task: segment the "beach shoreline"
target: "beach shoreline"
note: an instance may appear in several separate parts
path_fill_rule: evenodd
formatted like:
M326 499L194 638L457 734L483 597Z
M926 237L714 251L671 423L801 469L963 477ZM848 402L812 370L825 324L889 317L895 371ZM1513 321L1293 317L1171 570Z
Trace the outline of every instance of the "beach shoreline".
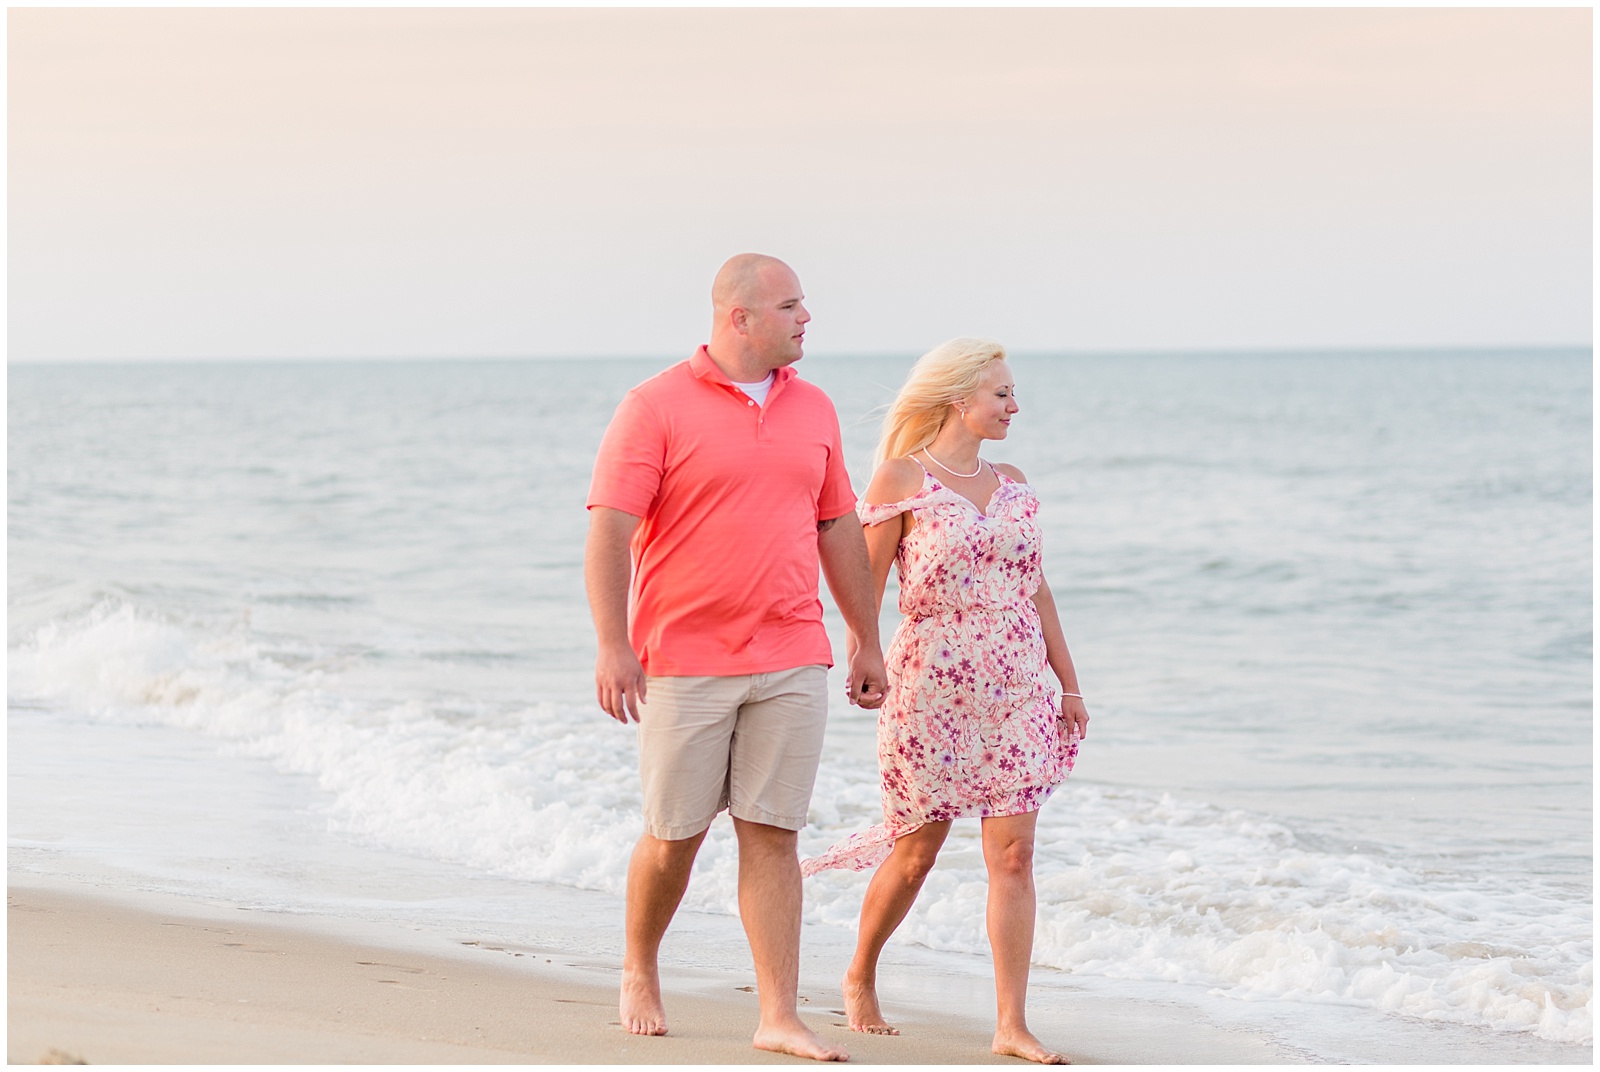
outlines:
M35 1063L76 1058L92 1063L783 1063L799 1059L755 1051L748 1042L756 1022L755 995L722 974L664 971L672 1033L659 1039L631 1036L616 1026L614 965L608 959L463 941L458 952L428 951L396 930L385 943L371 924L351 938L334 934L344 921L272 914L172 897L137 896L12 874L8 886L8 1063ZM1186 1011L1123 1002L1119 1013L1091 1000L1069 1049L1075 1063L1262 1063L1295 1060L1298 1056L1257 1033L1199 1023ZM844 1044L858 1063L968 1064L1017 1062L988 1053L989 1029L983 1022L937 1012L905 1021L902 1037L865 1036L847 1030L836 992L803 985L801 1015L824 1037Z
M1041 1040L1081 1061L1592 1064L1593 918L1590 354L1586 353L1033 355L1015 362L1038 411L1076 413L1074 421L1036 421L1006 449L1040 491L1053 589L1068 611L1097 726L1071 777L1040 813L1034 868L1039 891L1028 1021ZM286 363L13 369L8 677L8 872L13 885L77 894L181 921L286 927L394 964L413 951L611 989L623 951L625 874L642 819L635 734L594 707L592 626L576 570L595 448L619 396L663 362L641 361ZM926 1030L964 1024L937 1061L985 1061L995 1013L980 822L956 823L913 909L885 950L879 989L902 1040L848 1039L859 1060L901 1059ZM709 830L660 956L670 993L750 1003L751 959L738 914L738 839L722 817ZM800 854L811 856L882 817L875 716L844 704L841 668ZM132 942L130 924L56 960L12 958L17 990L105 1004L121 960L183 980L198 952ZM832 870L805 881L799 983L811 1006L835 1009L869 874ZM807 362L805 375L836 400L847 457L869 458L876 428L864 419L908 362L889 357ZM523 1023L530 1003L516 974L478 990ZM748 1022L712 1021L732 1063L753 1061ZM572 1027L598 1060L635 1060L608 1044L609 1019ZM574 433L554 454L541 430L553 416ZM215 993L252 1002L224 970ZM45 1003L19 1025L74 1011ZM323 1057L324 1042L301 1040L298 1060ZM636 1059L672 1060L672 1037ZM300 972L346 972L348 956ZM831 636L843 622L823 595Z

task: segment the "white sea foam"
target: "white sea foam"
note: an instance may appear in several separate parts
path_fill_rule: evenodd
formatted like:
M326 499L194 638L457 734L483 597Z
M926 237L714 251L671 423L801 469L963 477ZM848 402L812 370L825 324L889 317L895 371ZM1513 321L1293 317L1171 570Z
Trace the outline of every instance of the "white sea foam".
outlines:
M1426 1019L1531 1033L1556 1042L1592 1041L1592 920L1583 899L1536 878L1419 871L1414 861L1385 858L1380 848L1337 852L1327 832L1297 829L1270 817L1142 791L1069 783L1042 812L1036 867L1041 908L1035 958L1040 964L1075 973L1204 985L1223 997L1351 1004ZM439 706L352 685L350 656L308 649L288 653L254 635L245 621L191 621L142 610L126 600L105 600L89 611L53 618L11 650L11 697L116 722L172 724L213 736L221 746L315 777L329 796L328 824L353 839L499 875L619 893L639 823L633 735L592 710L554 704ZM982 913L986 890L977 823L958 823L901 936L935 949L987 955ZM879 817L873 757L833 745L826 757L802 851L810 854ZM712 911L735 912L736 862L729 826L718 822L703 849L687 904ZM829 872L807 882L807 921L853 929L867 875Z

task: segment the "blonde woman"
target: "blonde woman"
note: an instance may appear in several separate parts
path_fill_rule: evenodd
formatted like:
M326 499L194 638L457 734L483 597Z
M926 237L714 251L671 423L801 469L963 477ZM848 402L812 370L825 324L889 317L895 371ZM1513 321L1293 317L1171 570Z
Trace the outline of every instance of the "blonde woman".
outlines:
M875 473L860 507L880 606L891 561L899 563L901 622L887 655L889 691L879 717L878 743L885 821L804 863L807 875L832 867L877 868L864 897L857 949L842 986L851 1027L860 1032L898 1034L881 1016L875 974L882 947L910 909L956 817L979 816L989 883L987 928L994 959L999 1017L992 1051L1044 1063L1067 1063L1029 1032L1024 1013L1036 907L1031 863L1038 809L1071 770L1088 718L1053 599L1042 574L1038 499L1019 469L980 458L983 442L1004 439L1019 408L1004 348L986 340L953 339L920 358L885 417Z

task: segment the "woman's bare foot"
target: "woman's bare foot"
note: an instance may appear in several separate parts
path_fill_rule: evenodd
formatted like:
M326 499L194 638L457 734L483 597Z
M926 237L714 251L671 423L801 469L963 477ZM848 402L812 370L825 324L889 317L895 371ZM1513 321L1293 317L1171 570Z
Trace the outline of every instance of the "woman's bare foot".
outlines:
M992 1050L995 1054L1015 1057L1043 1064L1070 1064L1068 1058L1061 1054L1048 1049L1030 1032L1025 1029L1011 1031L1001 1030L997 1031L993 1039Z
M842 989L847 1017L851 1029L858 1032L883 1035L899 1035L899 1030L885 1022L879 1006L874 983L855 982L847 975L842 984Z
M624 972L622 977L619 1010L620 1023L628 1032L639 1035L665 1035L667 1031L666 1018L661 998L658 976Z
M830 1045L813 1032L796 1016L792 1022L770 1027L763 1025L759 1026L753 1038L753 1047L763 1050L787 1054L819 1061L849 1061L849 1054L843 1048Z

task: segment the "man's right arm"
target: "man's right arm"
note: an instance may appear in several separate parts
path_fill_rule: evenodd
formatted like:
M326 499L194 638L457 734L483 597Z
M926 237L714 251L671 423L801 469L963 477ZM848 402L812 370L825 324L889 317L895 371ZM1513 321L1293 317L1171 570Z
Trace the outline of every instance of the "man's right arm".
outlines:
M638 706L646 697L645 676L637 655L632 650L628 635L628 599L632 568L630 543L641 517L610 507L594 506L589 509L590 518L585 550L585 584L598 639L596 670L597 699L601 707L619 722L638 721Z

